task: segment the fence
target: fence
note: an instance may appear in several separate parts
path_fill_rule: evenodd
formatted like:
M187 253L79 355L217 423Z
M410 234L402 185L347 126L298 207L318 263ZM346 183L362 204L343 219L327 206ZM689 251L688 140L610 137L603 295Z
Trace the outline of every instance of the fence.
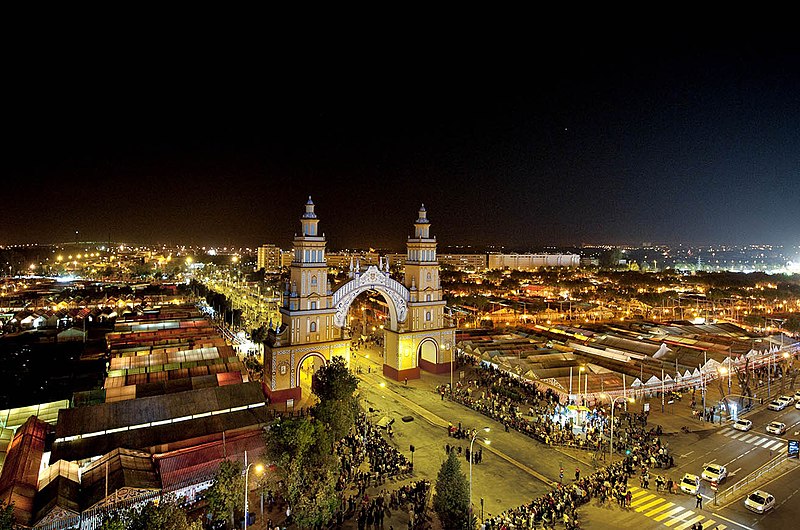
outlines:
M775 471L785 464L791 465L787 453L783 453L775 457L733 485L717 495L715 499L715 504L724 504L741 496L748 490L750 485L761 478L768 473Z

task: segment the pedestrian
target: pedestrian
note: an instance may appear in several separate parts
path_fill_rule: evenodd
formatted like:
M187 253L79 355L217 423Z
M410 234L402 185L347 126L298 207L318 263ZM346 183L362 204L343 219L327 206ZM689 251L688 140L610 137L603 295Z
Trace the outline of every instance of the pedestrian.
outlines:
M575 481L578 481L580 477L580 472L579 468L576 468L575 471Z
M696 508L702 509L702 495L698 492L696 495Z
M405 378L404 379L404 385L407 386L408 381L407 377Z

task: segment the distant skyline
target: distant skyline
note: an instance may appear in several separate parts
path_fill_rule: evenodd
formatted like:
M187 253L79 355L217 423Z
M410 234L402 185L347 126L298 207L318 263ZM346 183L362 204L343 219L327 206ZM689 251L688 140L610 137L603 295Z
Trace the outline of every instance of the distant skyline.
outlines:
M800 59L795 46L754 37L731 44L696 45L670 38L656 46L591 46L559 54L535 48L494 56L491 49L448 55L388 49L378 62L364 55L286 57L247 77L249 57L221 60L182 56L178 68L159 49L115 49L113 63L100 53L75 66L58 54L35 68L22 62L10 68L16 81L6 107L5 128L10 134L2 161L4 177L0 199L0 244L70 242L78 229L80 239L252 246L270 242L288 248L308 196L312 196L330 247L402 248L423 202L440 245L501 245L519 248L589 244L800 244ZM56 88L46 81L54 76L62 81Z

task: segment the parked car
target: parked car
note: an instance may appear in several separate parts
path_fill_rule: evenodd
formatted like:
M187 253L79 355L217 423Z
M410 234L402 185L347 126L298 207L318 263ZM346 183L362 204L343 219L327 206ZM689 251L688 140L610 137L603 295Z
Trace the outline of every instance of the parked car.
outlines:
M735 422L732 425L733 428L742 431L749 431L752 427L752 421L745 419L740 419Z
M726 467L722 465L711 463L713 464L706 464L701 474L702 478L711 482L721 482L726 478L728 473Z
M796 391L793 397L793 398L796 403L799 402L800 402L800 390Z
M793 403L794 402L794 398L792 396L782 395L775 399L779 400L777 401L782 401L786 403L787 406Z
M746 498L744 503L747 509L759 513L764 513L774 507L775 503L775 498L770 494L761 490L755 490Z
M697 495L700 485L700 477L692 474L686 473L683 477L680 483L680 489L685 493L692 495Z
M767 432L772 434L781 435L785 433L787 428L785 423L774 421L767 425L766 430Z
M769 403L769 404L767 408L770 410L776 411L780 411L785 409L787 405L788 404L784 401L783 401L776 399Z

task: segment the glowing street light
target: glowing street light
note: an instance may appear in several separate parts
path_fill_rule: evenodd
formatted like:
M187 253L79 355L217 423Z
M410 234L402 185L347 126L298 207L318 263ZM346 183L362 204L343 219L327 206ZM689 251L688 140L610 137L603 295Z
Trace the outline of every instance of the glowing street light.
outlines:
M470 465L469 470L469 510L468 517L471 518L472 512L472 464L474 457L473 446L474 442L478 435L479 431L475 429L472 433L470 444L470 456L469 461ZM486 433L490 432L490 427L483 427L481 430ZM484 442L487 446L491 443L489 439L484 439Z

